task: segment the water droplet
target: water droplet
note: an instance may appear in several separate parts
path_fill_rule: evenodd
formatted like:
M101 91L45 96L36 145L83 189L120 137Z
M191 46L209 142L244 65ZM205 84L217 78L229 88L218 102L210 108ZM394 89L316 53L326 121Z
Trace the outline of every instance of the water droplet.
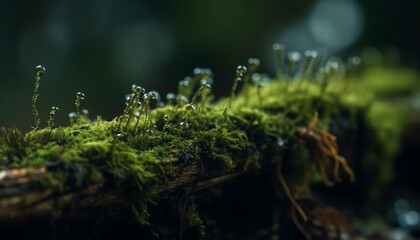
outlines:
M141 88L137 85L136 84L132 84L131 88L134 93L137 91L137 88Z
M292 52L288 54L288 59L290 63L294 64L298 62L301 58L301 56L299 52Z
M204 73L204 69L196 67L195 69L194 67L193 74L196 75L203 75Z
M171 92L167 94L166 97L167 100L172 100L170 101L175 100L176 96L174 93Z
M189 124L186 122L181 122L180 125L182 128L189 128Z
M85 94L81 92L77 92L76 96L78 96L76 97L82 100L85 98Z
M309 50L305 51L305 57L310 59L314 59L318 56L318 52L315 50Z
M149 99L154 100L160 101L160 94L156 91L152 90L154 91L151 91L148 93Z
M87 117L89 115L89 111L86 109L82 109L81 114L82 112L82 116Z
M361 58L357 56L349 58L349 64L354 65L356 66L361 64Z
M241 65L239 65L236 70L236 72L238 76L242 76L247 72L247 68L245 66Z
M283 138L279 137L278 139L277 137L277 144L279 147L283 147L285 144L285 142Z
M69 118L72 119L76 118L77 116L78 115L74 112L70 112L68 115Z
M272 48L275 56L275 60L276 72L277 79L281 79L282 78L284 53L284 46L280 44L273 44Z
M164 115L165 122L166 121L168 121L170 117L169 115Z
M118 133L117 135L116 133L116 137L121 140L125 137L124 136L122 133Z
M59 110L59 108L55 106L54 105L51 109L50 114L53 115Z
M276 43L275 45L274 43L272 47L274 52L282 52L284 50L284 46L281 44Z
M138 117L136 118L140 117L140 112L136 112L134 113L135 117Z
M189 101L187 97L183 95L179 96L178 98L181 102L188 103Z
M135 94L133 93L129 94L128 93L125 97L125 101L126 105L128 105L133 97L134 97Z
M206 68L204 69L203 70L203 71L204 74L202 74L208 78L211 78L213 75L213 73L210 69Z
M132 89L133 93L141 94L142 93L146 90L145 89L135 84L132 84Z
M335 72L339 70L339 66L338 62L333 61L333 62L330 61L326 63L325 69L324 71L328 72L326 73L331 73Z
M37 76L41 76L42 75L46 72L46 68L41 65L39 65L35 67L35 73Z
M211 88L211 84L205 79L201 79L200 83L201 85L202 86L207 89L210 89Z
M74 124L77 120L77 116L76 112L70 112L68 115L70 124Z
M148 129L147 128L146 133L150 135L154 134L154 131L152 129Z
M260 60L257 58L249 58L248 61L249 66L253 68L257 68L260 64Z
M185 109L189 111L195 111L195 109L194 105L190 104L186 104L188 105L185 105Z
M251 78L254 83L256 83L260 81L261 79L261 74L259 73L254 73Z
M412 211L409 211L403 215L403 218L405 225L412 226L418 225L420 221L420 216L418 212L416 211L410 210ZM402 225L404 225L403 223Z
M185 78L185 79L180 81L179 84L179 86L184 87L188 87L190 83L190 78Z

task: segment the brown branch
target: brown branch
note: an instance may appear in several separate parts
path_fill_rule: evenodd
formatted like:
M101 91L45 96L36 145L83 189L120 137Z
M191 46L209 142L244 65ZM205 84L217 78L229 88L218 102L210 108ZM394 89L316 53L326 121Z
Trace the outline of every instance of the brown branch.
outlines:
M41 183L42 175L47 172L48 166L34 170L20 169L0 171L0 225L29 220L36 218L43 217L58 211L62 214L70 217L74 215L81 215L81 211L86 211L99 207L105 207L109 205L114 205L129 206L130 202L127 196L128 189L123 186L113 189L105 188L105 180L102 180L92 185L82 189L69 190L62 192L52 189L43 189ZM170 195L181 189L190 196L194 193L221 183L229 181L240 176L246 172L242 171L221 175L214 171L204 171L202 164L199 160L195 160L183 166L178 166L178 172L172 175L172 180L167 184L162 184L152 195L156 198L165 195ZM53 167L60 167L66 165L62 163Z

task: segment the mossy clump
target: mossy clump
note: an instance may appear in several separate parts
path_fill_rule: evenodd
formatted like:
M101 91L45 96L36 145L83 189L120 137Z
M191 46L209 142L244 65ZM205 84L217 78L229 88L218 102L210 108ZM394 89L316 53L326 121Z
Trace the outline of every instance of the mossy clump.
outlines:
M417 72L413 70L408 68L398 67L388 67L380 65L374 65L364 70L358 79L356 80L360 86L368 91L374 92L377 98L391 98L395 97L408 96L420 90L420 81L419 83L420 76Z
M108 187L123 186L131 191L130 198L134 214L140 222L147 223L147 204L153 202L153 198L159 187L174 180L172 176L180 165L193 161L199 161L206 172L214 172L218 175L250 168L260 167L263 146L275 146L280 149L291 149L299 142L302 134L298 129L310 126L316 113L320 116L316 127L325 131L336 128L338 119L344 119L349 123L344 127L356 131L358 127L357 119L364 119L369 130L373 135L371 147L383 149L383 156L391 157L395 152L403 120L376 103L371 92L361 89L355 84L346 80L348 76L338 67L338 63L329 61L322 71L315 69L304 69L310 73L297 78L290 75L282 79L270 79L259 74L242 72L235 78L253 79L253 84L247 81L238 95L210 104L211 72L201 69L195 70L195 75L180 84L180 90L175 99L171 97L165 105L156 92L146 92L133 86L133 93L128 98L123 114L110 121L100 119L88 119L77 114L78 119L66 127L35 129L25 134L16 129L2 129L2 137L0 141L0 170L6 170L22 168L35 169L58 164L63 167L48 168L42 180L42 187L53 187L60 191L67 191L105 181ZM318 169L314 161L308 161L309 153L305 157L285 174L300 183L305 168L315 173ZM373 169L383 164L366 157L366 167ZM322 182L320 175L312 174L312 181ZM193 218L193 222L198 224L198 218ZM388 165L383 168L390 168L389 159ZM191 205L191 209L195 210L195 205Z

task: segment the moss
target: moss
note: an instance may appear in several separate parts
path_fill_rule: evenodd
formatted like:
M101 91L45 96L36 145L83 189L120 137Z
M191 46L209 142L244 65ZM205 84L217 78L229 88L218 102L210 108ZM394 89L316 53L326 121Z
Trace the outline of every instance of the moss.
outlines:
M404 108L398 107L386 102L377 101L370 107L366 115L368 145L363 162L363 169L366 175L368 175L370 179L369 195L367 196L372 201L379 199L381 191L385 185L393 180L394 174L394 163L393 161L400 148L402 130L410 115L410 111L408 107Z
M205 235L204 231L203 222L201 219L197 210L197 206L194 201L193 199L186 199L188 200L184 200L183 206L179 206L179 210L181 218L181 224L180 233L181 237L186 231L193 229L193 230L197 230L199 236L195 236L198 237L196 238L203 239Z
M326 130L335 127L340 116L350 123L345 127L352 129L357 128L357 120L362 116L372 135L368 154L364 162L367 171L375 172L378 167L382 168L377 173L382 182L390 181L392 160L398 148L398 141L404 119L399 117L390 107L382 103L375 102L371 92L361 89L357 85L334 76L328 79L328 84L322 84L319 80L310 78L299 81L272 80L262 87L249 84L234 98L230 109L225 108L230 99L224 99L209 105L206 90L200 89L201 101L191 96L199 87L195 86L186 89L187 97L178 95L178 99L189 97L194 105L186 105L179 101L176 106L170 105L150 110L148 101L156 101L154 105L163 105L156 100L143 97L143 106L137 106L137 101L130 101L123 114L108 122L101 119L91 120L83 117L80 122L67 127L38 129L22 135L17 129L7 130L3 129L0 145L0 169L27 168L32 169L60 162L66 167L49 169L42 180L43 187L53 187L61 191L81 187L104 180L112 187L123 185L131 191L130 200L132 204L134 216L142 223L146 224L148 216L147 205L153 202L153 194L159 186L173 180L171 176L177 165L194 160L200 161L206 170L222 174L239 169L256 168L261 167L261 151L263 146L274 145L281 149L291 149L299 139L297 128L309 126L316 112L321 116L317 127ZM309 159L309 149L302 147L299 155L293 159L287 175L292 184L300 184L307 168L311 173L311 182L322 182L315 166ZM195 214L188 214L191 218L188 222L195 224L201 223ZM132 116L136 111L141 113L139 117ZM136 99L140 99L140 95L134 95ZM195 204L190 209L195 212ZM379 150L379 155L373 156Z
M374 93L378 97L383 98L387 98L408 95L420 90L420 75L415 71L411 69L399 67L386 67L378 65L378 66L369 67L364 70L357 80L359 85L363 88Z

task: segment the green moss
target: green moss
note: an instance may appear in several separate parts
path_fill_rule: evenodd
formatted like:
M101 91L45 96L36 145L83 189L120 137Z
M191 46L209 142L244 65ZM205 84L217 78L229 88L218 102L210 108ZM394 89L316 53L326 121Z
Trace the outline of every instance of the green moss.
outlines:
M159 186L172 181L172 173L180 164L195 160L200 161L206 171L222 174L240 169L256 168L261 167L261 151L267 146L275 146L279 149L291 149L300 138L296 128L309 126L317 112L320 117L317 127L326 130L334 127L340 119L345 119L347 130L357 130L357 119L363 119L373 137L370 139L368 155L364 161L365 168L374 173L379 166L378 177L385 182L390 180L392 159L398 148L400 135L404 120L389 107L381 103L376 103L371 92L362 90L352 83L332 75L325 86L316 79L307 79L300 81L282 81L274 79L261 88L248 84L232 102L231 109L226 109L229 99L224 99L212 104L206 102L208 98L204 97L194 102L195 107L184 106L180 100L176 106L170 105L150 110L148 106L127 106L124 114L108 122L99 118L94 121L84 118L79 122L66 127L38 129L24 135L15 129L9 130L3 129L0 145L0 169L26 168L33 169L60 163L65 167L48 168L42 180L43 187L53 187L61 191L83 187L93 183L105 180L109 187L124 186L131 191L129 198L132 204L134 216L142 223L147 223L147 205L153 202L153 194ZM301 183L306 170L312 171L311 182L321 182L315 163L309 159L309 149L302 146L298 156L294 157L286 175L293 185ZM195 225L201 221L193 214L186 214L193 217L189 221ZM131 110L141 112L140 117L128 116ZM185 90L191 98L197 88ZM209 93L201 89L203 97ZM197 212L192 204L192 212ZM379 155L374 155L379 150Z
M368 91L374 92L377 96L383 98L387 98L408 95L420 90L420 75L415 71L411 69L398 67L393 67L373 66L365 69L357 80L360 86Z
M394 174L394 156L398 153L400 146L402 130L410 114L409 108L403 108L395 106L385 102L376 101L369 109L366 115L368 145L363 162L363 169L366 175L368 175L370 180L369 195L370 200L377 200L380 196L381 191L386 184L393 180Z

